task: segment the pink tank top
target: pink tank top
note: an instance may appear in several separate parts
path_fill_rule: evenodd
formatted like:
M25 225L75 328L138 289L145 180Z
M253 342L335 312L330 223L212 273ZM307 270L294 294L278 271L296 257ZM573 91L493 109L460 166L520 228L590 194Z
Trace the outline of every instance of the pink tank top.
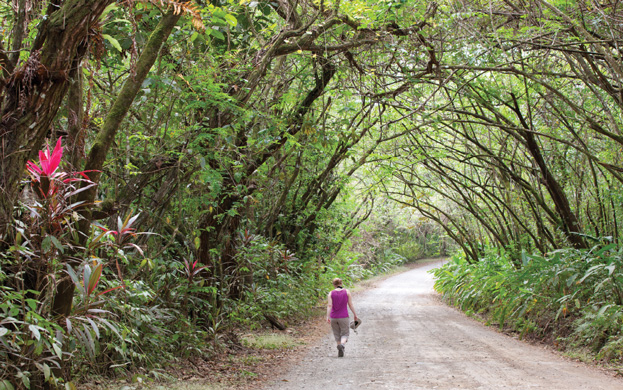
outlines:
M331 318L349 318L347 306L348 300L348 295L346 289L341 290L335 290L331 291L332 305L332 309L330 315Z

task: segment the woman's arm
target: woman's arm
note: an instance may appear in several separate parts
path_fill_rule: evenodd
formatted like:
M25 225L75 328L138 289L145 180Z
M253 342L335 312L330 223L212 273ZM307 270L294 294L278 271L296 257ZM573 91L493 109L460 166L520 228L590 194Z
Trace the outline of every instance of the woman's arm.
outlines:
M329 293L328 296L327 313L327 314L326 318L328 323L330 323L330 315L332 308L332 302L331 293Z
M358 318L356 314L352 300L351 294L350 291L347 290L348 300L348 305L350 309L354 316L354 317L355 322Z

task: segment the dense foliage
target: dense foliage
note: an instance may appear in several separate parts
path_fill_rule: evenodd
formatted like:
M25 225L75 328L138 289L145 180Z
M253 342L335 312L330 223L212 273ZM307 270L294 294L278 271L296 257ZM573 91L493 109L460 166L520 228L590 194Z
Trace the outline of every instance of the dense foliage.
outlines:
M512 266L508 258L496 254L487 256L476 264L471 264L457 256L443 267L435 270L436 281L435 288L450 302L468 313L481 315L490 323L517 332L523 337L535 337L539 339L550 339L560 346L587 348L599 359L621 363L623 356L623 260L621 250L612 244L608 244L580 250L574 249L557 250L546 257L523 255L523 266L519 269Z

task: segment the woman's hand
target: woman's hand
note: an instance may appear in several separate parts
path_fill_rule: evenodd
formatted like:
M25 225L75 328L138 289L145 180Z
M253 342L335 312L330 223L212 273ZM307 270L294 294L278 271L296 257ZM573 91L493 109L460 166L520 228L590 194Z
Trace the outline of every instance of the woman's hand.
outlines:
M327 323L331 324L330 323L330 319L331 318L327 317Z

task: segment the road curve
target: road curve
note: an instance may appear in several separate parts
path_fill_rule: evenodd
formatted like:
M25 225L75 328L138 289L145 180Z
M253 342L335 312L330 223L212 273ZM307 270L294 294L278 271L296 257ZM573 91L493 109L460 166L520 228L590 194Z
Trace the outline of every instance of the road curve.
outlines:
M363 322L356 335L352 333L343 358L338 358L336 348L327 324L327 335L319 345L313 346L301 362L284 375L266 386L264 390L398 389L402 390L435 389L544 389L551 390L596 389L623 390L623 380L576 362L567 360L544 348L528 344L490 329L443 304L434 293L432 276L427 272L440 263L433 263L386 279L375 288L355 296L354 304Z

